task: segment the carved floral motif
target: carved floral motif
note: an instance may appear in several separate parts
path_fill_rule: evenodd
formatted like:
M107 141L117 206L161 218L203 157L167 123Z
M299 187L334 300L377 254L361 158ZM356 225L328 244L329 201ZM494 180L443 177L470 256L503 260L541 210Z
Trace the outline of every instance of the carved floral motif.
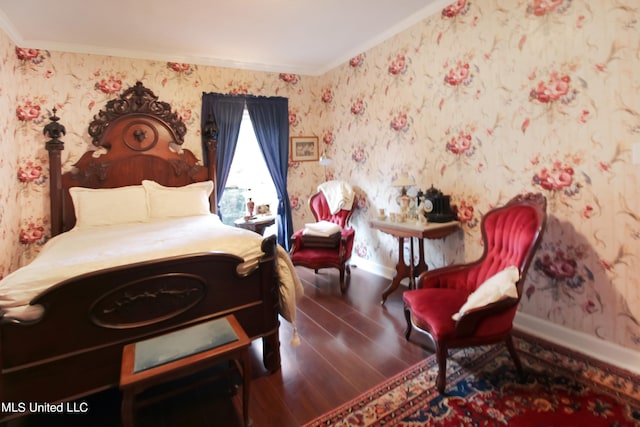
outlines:
M158 101L158 97L150 90L144 87L141 82L137 82L134 86L124 91L119 98L109 101L104 109L99 112L94 118L89 127L89 134L92 138L93 144L97 146L108 123L112 122L119 117L133 113L144 113L154 115L167 122L171 127L175 135L177 144L183 144L186 131L186 126L179 116L171 110L171 106L167 102Z

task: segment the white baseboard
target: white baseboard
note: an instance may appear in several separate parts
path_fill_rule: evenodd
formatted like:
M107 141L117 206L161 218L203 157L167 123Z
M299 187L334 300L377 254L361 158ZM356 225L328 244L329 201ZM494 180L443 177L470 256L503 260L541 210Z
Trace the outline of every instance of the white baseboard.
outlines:
M364 270L368 272L391 280L395 275L395 268L389 268L362 258L353 255L349 263L350 265L355 266Z
M535 336L590 357L635 373L640 374L640 353L632 350L587 334L569 329L525 313L517 312L514 322L514 328L530 335ZM352 264L368 272L391 279L395 276L395 269L386 267L358 257L352 257Z
M590 357L635 373L640 374L640 353L632 350L587 334L554 324L545 320L522 312L517 312L514 322L514 328L525 333L541 338L577 352L584 354Z

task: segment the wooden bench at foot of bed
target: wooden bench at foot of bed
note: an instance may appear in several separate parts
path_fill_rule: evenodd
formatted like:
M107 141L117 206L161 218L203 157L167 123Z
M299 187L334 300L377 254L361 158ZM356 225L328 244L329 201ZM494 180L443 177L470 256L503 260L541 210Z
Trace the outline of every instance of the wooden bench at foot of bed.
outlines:
M245 277L238 276L236 268L243 260L230 254L208 253L113 268L75 278L62 283L42 294L33 302L46 308L40 321L22 324L9 322L6 318L0 325L1 359L1 402L57 402L71 400L113 387L118 387L122 349L127 344L231 314L235 316L251 339L262 338L264 365L272 372L280 368L277 282L273 279L275 262L275 239L271 237L263 240L263 250L267 253L256 270Z
M279 337L279 287L276 275L276 245L274 237L262 240L263 255L255 270L245 276L237 274L236 268L242 259L226 253L201 253L116 267L72 278L45 291L31 302L44 306L44 313L38 321L17 323L5 317L0 319L0 402L56 402L79 398L118 385L123 345L233 313L250 339L262 338L264 364L270 372L280 368ZM76 219L69 192L70 187L108 189L141 184L142 180L152 180L164 186L177 187L212 179L214 190L210 197L210 211L216 213L217 202L215 189L217 130L214 118L210 118L202 130L205 163L200 162L192 152L182 147L187 127L167 103L160 100L139 82L107 103L90 124L88 131L94 147L81 155L70 172L61 173L61 154L65 144L59 139L67 132L54 113L44 131L47 137L46 148L49 153L51 206L51 235L55 236L73 228ZM21 414L4 413L1 421Z

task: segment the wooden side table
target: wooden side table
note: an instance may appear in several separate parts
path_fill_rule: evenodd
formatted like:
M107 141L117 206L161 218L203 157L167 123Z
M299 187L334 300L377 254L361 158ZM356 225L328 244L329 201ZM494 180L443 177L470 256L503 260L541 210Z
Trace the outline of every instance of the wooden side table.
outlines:
M424 256L424 239L436 239L443 238L457 230L460 222L454 221L443 223L435 223L431 222L424 224L413 222L393 222L385 220L372 220L370 223L371 227L398 238L398 261L396 267L396 274L391 283L383 293L381 303L384 304L388 296L397 289L402 279L408 277L410 281L410 289L415 289L415 277L428 269ZM409 264L405 263L404 256L404 238L410 238L410 259ZM419 261L414 265L414 238L418 238L419 252Z
M135 404L136 395L154 386L191 375L224 362L233 361L239 365L243 379L242 412L245 427L250 425L248 410L251 375L251 363L249 355L250 340L233 314L225 317L217 319L146 340L126 345L123 350L120 383L120 387L123 393L121 418L123 427L134 426Z
M238 219L234 221L234 226L252 231L253 231L261 235L263 235L265 229L269 226L275 224L275 216L265 216L259 215L251 219L246 220L243 218Z

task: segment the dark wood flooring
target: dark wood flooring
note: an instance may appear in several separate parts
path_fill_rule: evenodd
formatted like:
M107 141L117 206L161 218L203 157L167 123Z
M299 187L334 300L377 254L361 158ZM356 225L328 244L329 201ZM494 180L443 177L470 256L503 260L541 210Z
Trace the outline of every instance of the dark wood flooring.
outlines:
M280 329L282 367L279 372L268 374L261 364L261 346L257 341L252 345L253 375L249 413L255 427L298 427L351 399L386 379L406 369L431 354L426 339L414 332L411 343L404 339L405 320L403 315L401 294L406 288L402 287L390 296L384 306L380 304L381 295L389 280L353 267L350 287L345 295L340 294L337 270L331 269L321 270L317 275L311 270L297 267L305 288L305 296L298 302L297 325L302 345L295 347L289 345L293 330L290 324L283 320ZM226 382L216 381L193 390L176 395L140 409L136 416L138 426L168 427L211 426L242 426L239 414L241 393L229 394ZM120 425L120 394L116 389L86 399L89 410L86 414L49 416L30 416L9 423L9 427L46 426L101 426L110 427Z

